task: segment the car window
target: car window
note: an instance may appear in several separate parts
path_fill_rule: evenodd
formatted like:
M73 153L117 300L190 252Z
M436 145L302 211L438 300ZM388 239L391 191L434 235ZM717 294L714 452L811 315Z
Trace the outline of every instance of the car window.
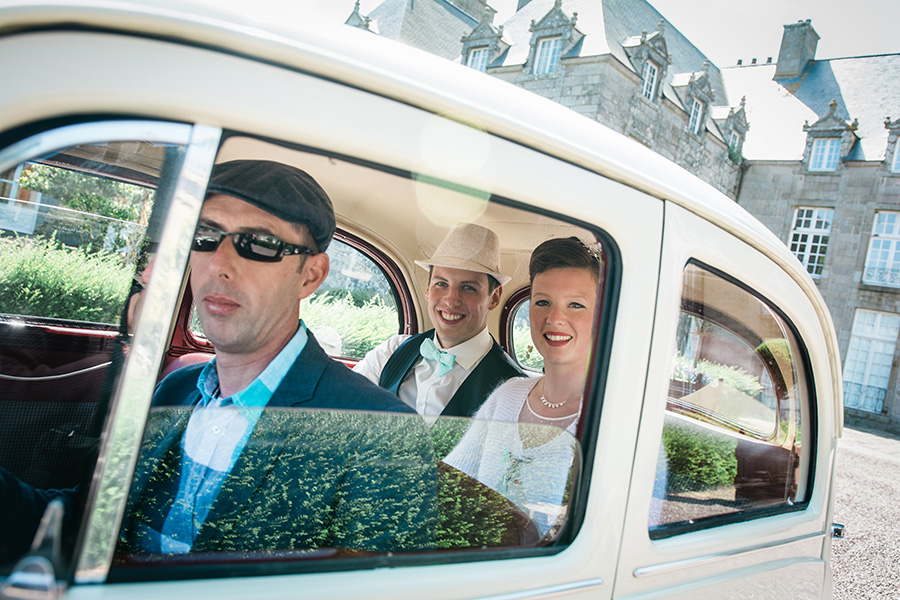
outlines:
M333 410L332 405L355 401L357 393L317 401L324 404L315 410L265 410L246 441L249 448L271 453L271 438L290 431L290 439L273 469L294 469L289 488L274 490L264 487L239 506L229 507L230 523L248 523L225 542L191 545L191 554L201 553L233 569L252 568L240 552L275 552L285 570L321 569L314 564L352 556L402 561L404 554L452 550L467 560L486 559L490 549L525 551L568 544L577 529L569 525L586 501L580 487L583 442L563 426L518 423L516 409L511 417L491 415L473 418L403 416ZM426 314L415 314L415 303L404 301L398 277L422 299L429 272L414 263L430 256L454 221L440 215L443 206L452 209L471 201L469 189L426 178L412 178L393 170L232 134L225 137L217 162L262 154L302 168L322 186L335 205L340 231L328 249L330 272L322 286L300 305L300 315L322 348L334 356L361 357L383 340L402 332L408 320L418 332L431 328ZM175 454L152 459L148 467L179 475L142 485L141 457L126 514L138 517L125 523L110 580L144 579L146 562L187 569L187 576L204 576L194 562L164 553L157 540L173 530L171 507L191 466L179 462L179 436L191 416L181 411L155 409L143 443L148 451L164 442ZM544 213L538 214L479 195L476 223L498 223L497 234L510 245L520 249L523 239L534 240L515 260L526 265L532 249L548 238L573 236L597 246L595 233ZM372 247L390 248L393 256L414 268L406 275L388 271L372 249L354 239L353 230L366 233ZM197 369L172 371L160 384L158 396L192 372L183 389L197 390ZM362 495L342 513L335 512L334 488L341 479L343 492ZM374 190L390 190L392 210L386 212L378 201L362 202ZM255 486L232 472L221 483L248 492ZM516 317L520 335L529 335L527 308ZM362 439L379 450L368 456L355 446ZM206 537L205 526L218 527L214 519L195 532L198 540ZM410 444L416 448L399 458L391 453ZM279 524L270 530L257 528L252 522ZM214 518L222 507L212 504ZM346 472L358 478L352 486ZM413 522L418 533L407 531ZM370 537L367 528L381 533Z
M101 124L84 124L41 135L39 139L5 150L5 158L15 157L14 164L0 174L0 371L0 473L6 502L19 498L37 499L36 503L8 510L16 519L9 527L4 520L4 542L0 544L0 565L7 565L27 548L31 536L15 537L41 516L41 496L15 492L18 486L40 490L70 489L67 521L77 531L80 508L98 451L101 427L109 400L128 357L150 263L161 233L153 214L161 215L171 198L160 174L176 172L184 156L183 144L149 140L183 137L184 126L120 121L113 130ZM54 145L75 138L89 140L77 145Z
M110 271L98 279L117 282L108 317L43 316L35 309L2 316L3 373L21 383L0 401L1 414L15 414L21 426L5 427L0 443L0 476L44 492L63 489L67 514L88 515L89 555L77 564L101 568L117 543L107 581L131 581L157 577L146 564L185 568L184 577L203 577L222 564L230 573L255 570L261 561L282 572L341 569L319 561L376 557L366 565L403 564L404 555L430 553L426 561L441 561L439 552L454 551L464 560L481 560L566 546L574 537L586 506L585 475L581 469L584 440L577 438L574 420L558 426L517 423L517 414L476 418L433 418L345 409L359 400L364 381L339 365L324 365L350 388L292 387L290 398L299 401L310 388L322 403L296 408L286 400L262 410L243 404L218 413L199 400L198 368L175 368L155 387L129 388L129 377L156 382L163 365L145 352L170 350L182 307L154 303L128 312L132 282L137 292L154 246L173 229L177 241L159 252L149 292L185 296L190 286L183 267L160 272L170 255L188 257L198 215L183 216L173 191L205 179L191 157L195 147L146 142L130 145L111 142L64 149L50 166L77 174L87 190L99 178L103 191L93 213L64 206L46 210L72 216L65 222L81 245L68 245L55 227L46 235L18 233L0 239L9 244L54 244L86 263L100 256ZM429 273L414 262L429 257L450 227L463 217L496 229L503 242L520 252L513 264L526 262L532 249L550 237L575 237L596 246L601 232L478 193L476 214L441 217L442 207L456 208L474 193L468 188L276 143L229 134L220 150L219 161L236 153L277 159L310 172L331 195L342 231L329 248L330 276L301 307L301 315L320 345L333 355L361 356L385 338L405 330L428 330L427 312L401 293L403 284L423 295ZM229 432L225 463L202 462L213 446L196 446L188 425L195 417L215 422L224 413L228 417L209 430ZM108 399L115 389L118 406L141 406L143 412L125 409L107 423L108 459L97 463L99 493L83 507ZM391 271L347 232L356 230L406 263L406 270ZM357 201L382 188L398 199L393 212ZM585 396L577 415L584 420L598 418L597 395ZM9 566L26 550L31 536L21 535L22 545L0 551ZM133 203L142 207L127 219L105 213ZM53 153L18 163L40 172ZM34 231L39 231L45 203L57 207L43 195ZM400 399L379 389L397 411ZM516 317L520 328L527 327L528 310ZM183 540L187 529L189 557L181 557ZM596 339L583 336L585 357ZM277 475L254 483L250 473ZM74 168L70 156L91 157ZM221 472L221 476L195 478L207 470ZM37 270L30 281L35 289L43 271ZM589 312L583 328L588 331L594 318ZM202 189L196 189L196 206L202 202Z
M402 320L398 299L399 293L385 272L374 260L350 243L335 239L326 251L330 259L330 269L328 277L319 289L310 297L302 301L300 314L326 352L334 357L362 358L370 350L389 337L402 332ZM203 338L202 326L194 306L190 322L190 332L198 338Z
M774 509L788 510L804 501L811 447L807 432L811 401L805 379L803 351L790 324L768 302L728 278L698 264L688 264L684 274L684 290L673 360L651 518L651 535L664 536L729 517L743 518Z

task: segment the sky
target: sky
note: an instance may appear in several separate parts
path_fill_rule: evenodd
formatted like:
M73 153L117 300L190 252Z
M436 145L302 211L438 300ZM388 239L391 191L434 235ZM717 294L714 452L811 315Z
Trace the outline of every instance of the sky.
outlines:
M734 66L739 58L747 65L753 57L764 63L768 57L777 58L784 25L809 18L820 37L816 57L820 59L890 53L900 53L900 38L897 34L897 25L900 21L900 0L750 0L650 0L651 4L719 67ZM313 18L340 24L352 13L355 0L253 0L261 11L278 12L284 18ZM514 12L517 0L488 0L498 12L496 22L502 22ZM382 0L360 0L361 12L365 15L380 4ZM245 4L246 0L207 0L221 6L232 2Z

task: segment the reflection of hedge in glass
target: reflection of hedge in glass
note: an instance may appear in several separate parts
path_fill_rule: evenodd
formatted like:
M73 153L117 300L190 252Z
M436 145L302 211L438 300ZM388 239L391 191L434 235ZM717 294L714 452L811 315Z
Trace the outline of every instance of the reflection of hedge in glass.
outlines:
M668 465L668 486L670 491L679 492L689 489L696 490L712 487L733 485L737 470L737 460L735 452L738 442L733 438L717 435L699 428L690 428L667 424L663 430L663 439Z
M436 476L434 459L422 419L415 415L269 408L263 411L246 447L228 475L192 545L191 552L229 552L331 548L387 552L433 549L435 542L436 506ZM152 527L163 522L172 505L177 487L170 485L180 477L180 436L187 424L189 411L177 408L151 411L135 475L135 482L121 536L122 548L133 551L153 546L154 535L138 523Z
M33 238L0 239L0 312L4 313L105 323L117 323L129 289L133 271L123 266L120 256L104 252L90 253L83 249L67 247L56 241Z
M301 302L300 315L306 324L315 331L317 336L325 345L328 341L318 329L322 326L327 326L336 331L339 337L340 355L361 358L370 350L389 337L398 333L399 328L397 311L379 296L357 300L351 293L335 291L322 294L315 294Z

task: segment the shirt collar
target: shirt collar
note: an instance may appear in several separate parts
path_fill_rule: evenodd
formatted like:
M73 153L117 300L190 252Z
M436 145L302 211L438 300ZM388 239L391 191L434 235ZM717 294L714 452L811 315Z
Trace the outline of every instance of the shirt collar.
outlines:
M230 397L236 406L252 407L265 407L279 385L304 348L308 340L308 333L305 325L301 320L298 330L288 343L269 364L264 371L245 388ZM215 357L209 362L205 365L198 378L197 387L202 396L197 406L207 406L217 397L219 382Z
M445 350L455 355L457 363L468 371L481 360L490 349L493 343L493 340L486 325L480 332L468 340L453 347ZM442 349L439 342L435 335L435 344Z

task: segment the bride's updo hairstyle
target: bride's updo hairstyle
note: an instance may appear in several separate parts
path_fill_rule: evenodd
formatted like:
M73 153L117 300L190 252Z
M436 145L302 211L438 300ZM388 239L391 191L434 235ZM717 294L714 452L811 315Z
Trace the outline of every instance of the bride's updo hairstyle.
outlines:
M602 261L598 250L589 248L583 241L573 236L566 238L556 238L545 241L535 248L531 256L529 268L530 283L532 284L536 275L555 268L566 268L585 269L591 273L595 281L599 284L602 268Z

